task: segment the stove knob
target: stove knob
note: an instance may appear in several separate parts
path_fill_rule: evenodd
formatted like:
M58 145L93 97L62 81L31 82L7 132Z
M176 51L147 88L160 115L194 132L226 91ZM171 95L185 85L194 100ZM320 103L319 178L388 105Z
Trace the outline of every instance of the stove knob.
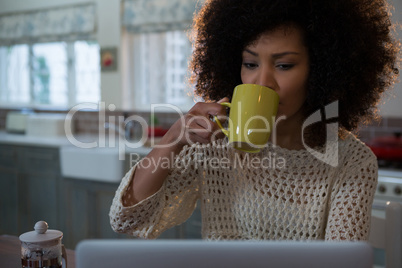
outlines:
M386 191L386 187L383 185L379 185L378 188L378 192L381 193L385 193Z
M394 188L394 193L397 195L401 195L402 191L401 187L397 186Z

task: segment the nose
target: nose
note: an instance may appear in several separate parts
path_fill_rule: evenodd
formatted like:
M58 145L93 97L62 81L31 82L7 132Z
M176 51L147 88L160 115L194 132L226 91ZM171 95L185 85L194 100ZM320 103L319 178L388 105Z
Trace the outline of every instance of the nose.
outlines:
M256 77L254 83L260 85L268 87L276 91L277 91L279 87L274 74L273 70L272 70L269 68L261 68Z

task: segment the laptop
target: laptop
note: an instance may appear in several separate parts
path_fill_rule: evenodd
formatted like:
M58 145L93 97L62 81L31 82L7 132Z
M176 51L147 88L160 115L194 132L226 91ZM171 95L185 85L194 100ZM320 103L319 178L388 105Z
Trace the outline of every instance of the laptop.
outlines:
M335 242L313 241L306 242L288 241L220 241L188 240L141 240L129 239L113 240L102 239L98 240L83 240L76 246L76 268L110 268L114 267L163 268L183 267L187 268L216 268L229 267L233 268L266 267L291 268L303 267L314 268L373 268L372 246L364 242Z

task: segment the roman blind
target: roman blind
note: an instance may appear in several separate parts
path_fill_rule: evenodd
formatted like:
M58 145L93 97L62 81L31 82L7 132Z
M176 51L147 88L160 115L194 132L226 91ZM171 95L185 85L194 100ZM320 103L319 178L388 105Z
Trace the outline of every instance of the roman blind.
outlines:
M194 12L200 7L205 0L123 0L123 10L122 25L129 31L135 33L162 32L188 29L191 25Z
M96 8L94 4L85 4L81 5L67 6L54 8L0 15L0 44L5 46L24 43L34 43L60 41L86 40L95 39L96 27Z

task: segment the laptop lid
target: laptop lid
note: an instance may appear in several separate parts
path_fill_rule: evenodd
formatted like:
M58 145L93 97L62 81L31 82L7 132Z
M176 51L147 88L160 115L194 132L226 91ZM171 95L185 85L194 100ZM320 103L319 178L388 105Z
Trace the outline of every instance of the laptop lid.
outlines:
M218 241L187 240L83 240L76 247L76 268L82 268L95 267L99 268L122 267L167 267L215 268L229 267L233 268L254 267L268 267L291 268L299 267L320 268L324 267L329 268L372 268L372 247L364 242L334 242L314 241L308 242L286 241Z

